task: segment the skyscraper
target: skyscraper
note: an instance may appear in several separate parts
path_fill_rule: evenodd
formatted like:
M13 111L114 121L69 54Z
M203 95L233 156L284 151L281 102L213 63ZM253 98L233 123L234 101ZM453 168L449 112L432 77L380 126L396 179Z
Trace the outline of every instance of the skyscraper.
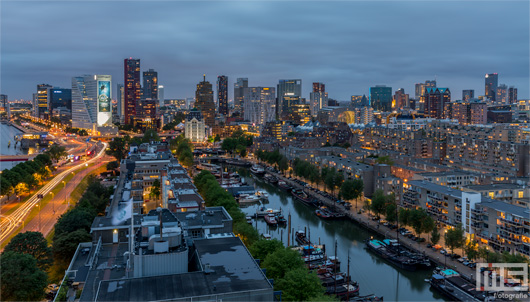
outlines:
M155 70L151 69L147 70L149 71L144 71L143 74L143 99L147 99L158 100L158 74Z
M128 59L124 59L124 100L125 104L124 121L127 124L133 123L133 121L136 116L136 107L141 97L140 69L140 59L134 59L130 58Z
M41 118L41 119L46 117L44 116L49 112L48 107L49 109L49 89L54 87L53 86L46 84L40 84L38 85L37 86L37 108L35 108L36 117Z
M164 86L163 85L159 85L158 88L158 95L157 99L159 100L159 107L161 107L165 106Z
M462 99L463 101L467 101L472 98L474 98L474 90L463 90L462 93Z
M424 106L424 110L425 116L433 118L440 119L446 118L444 112L445 104L450 102L451 100L450 90L447 88L442 88L430 87L426 89L424 96L425 101Z
M284 115L289 113L291 105L288 101L290 99L285 100L285 96L296 96L301 97L302 81L301 79L292 79L288 80L280 79L277 88L277 103L278 101L277 113L280 118Z
M111 88L111 75L85 75L78 77L72 77L72 127L86 129L96 131L98 126L108 125L112 123Z
M409 94L405 94L404 89L405 88L399 88L395 93L393 102L392 107L392 109L402 109L406 107L409 107L410 109L409 98Z
M325 86L323 83L315 82L313 84L313 89L311 93L310 94L310 111L312 116L316 117L318 112L318 110L322 109L323 107L327 107L328 101L328 95L326 91L325 93Z
M223 115L227 116L228 114L228 77L223 75L219 75L217 79L217 97L219 109L218 112Z
M504 84L500 84L496 89L495 103L498 104L507 104L508 102L508 95L507 97L508 90L507 86Z
M117 84L117 115L119 116L120 122L121 123L125 122L124 121L125 106L124 95L124 85L122 84Z
M215 123L215 104L213 99L213 95L212 84L205 80L205 75L203 75L203 81L198 84L197 85L196 95L195 100L195 106L202 114L204 118L206 126L213 127Z
M517 88L516 88L512 86L508 90L508 100L509 104L513 104L517 102Z
M485 97L491 99L489 100L495 101L496 99L496 89L498 86L498 75L497 73L494 73L490 74L486 74L485 77Z
M72 91L71 89L55 87L54 88L50 88L48 93L49 97L49 102L48 100L49 108L49 112L51 113L53 109L55 109L61 107L65 107L70 110L72 109Z
M419 83L415 84L415 96L416 100L419 100L421 96L425 93L425 89L429 87L436 87L436 80L430 80L432 81L426 80L425 83Z
M9 114L9 107L8 96L4 94L0 94L0 113L4 113Z
M239 112L241 117L244 115L244 98L245 91L248 87L248 78L237 78L237 80L235 84L234 85L234 111Z
M374 110L383 111L392 111L392 88L384 85L377 85L374 87L370 87L370 102L371 106Z
M369 101L366 95L352 95L351 98L351 106L354 108L369 106Z
M244 119L247 120L256 125L261 126L265 125L266 122L275 120L276 108L275 87L248 87L245 92L244 99Z

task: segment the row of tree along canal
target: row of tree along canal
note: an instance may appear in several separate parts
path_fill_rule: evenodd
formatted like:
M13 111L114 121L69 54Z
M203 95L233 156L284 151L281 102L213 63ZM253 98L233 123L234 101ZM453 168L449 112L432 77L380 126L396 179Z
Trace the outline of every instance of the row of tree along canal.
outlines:
M402 301L443 301L442 295L430 289L430 284L424 281L432 275L432 270L420 270L412 272L396 268L365 247L365 241L373 237L382 239L377 233L369 231L348 220L330 220L319 218L315 213L315 209L292 197L290 193L280 190L277 186L265 182L262 177L251 176L249 169L239 168L238 172L242 175L249 184L254 185L256 189L265 190L269 195L268 201L263 201L259 204L250 205L242 209L245 214L252 216L263 206L274 209L281 209L283 214L286 218L290 215L291 223L291 233L287 225L271 227L262 219L254 219L252 223L261 234L270 234L272 238L280 239L285 245L296 243L294 232L299 231L305 231L312 243L326 245L327 255L333 255L335 242L337 242L337 255L341 263L340 271L344 272L348 270L347 264L348 254L350 258L349 271L351 278L359 283L361 296L372 294L383 296L385 300ZM288 240L289 232L291 236Z

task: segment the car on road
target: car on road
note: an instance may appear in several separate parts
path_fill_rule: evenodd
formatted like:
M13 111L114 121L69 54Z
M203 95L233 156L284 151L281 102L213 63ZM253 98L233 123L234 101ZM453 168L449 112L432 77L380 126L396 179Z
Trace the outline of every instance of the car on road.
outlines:
M440 252L441 254L446 255L447 254L447 250L443 248L440 250Z
M467 257L462 257L457 260L457 261L461 263L463 263L467 261L468 261Z

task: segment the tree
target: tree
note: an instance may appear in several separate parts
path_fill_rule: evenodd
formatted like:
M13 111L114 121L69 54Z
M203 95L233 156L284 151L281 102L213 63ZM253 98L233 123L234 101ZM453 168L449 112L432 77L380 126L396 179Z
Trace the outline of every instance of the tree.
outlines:
M264 260L268 255L273 253L274 252L279 249L283 249L284 247L282 242L276 239L270 240L260 239L250 246L249 250L252 255L255 259L259 259Z
M37 182L34 176L30 174L25 176L23 182L26 184L29 191L30 192L33 187L37 185Z
M266 257L263 263L263 267L267 269L266 273L269 278L277 280L284 277L287 272L300 268L304 268L304 263L300 256L299 252L287 248L283 248L277 250Z
M398 219L400 224L404 226L409 225L410 219L410 211L406 209L402 208L400 208L398 215Z
M64 233L60 235L54 237L53 245L52 249L54 257L58 259L69 261L74 255L79 243L83 242L87 242L91 241L92 237L85 229L81 229L68 233Z
M384 164L392 166L394 163L394 161L387 155L383 156L381 156L376 159L376 163L379 164Z
M430 238L431 243L434 245L435 245L439 242L440 238L440 234L437 227L435 226L432 231Z
M37 266L44 271L53 263L51 249L49 248L46 240L40 232L35 232L27 231L29 232L20 233L13 237L6 247L4 251L11 251L19 253L28 254L34 257L37 261Z
M122 162L120 161L127 156L128 150L126 149L127 143L126 138L119 137L115 137L112 141L109 142L109 146L107 150L106 149L106 154L115 157L118 162Z
M313 297L321 295L326 291L322 286L319 278L315 272L308 273L307 268L297 268L297 269L288 271L283 278L279 279L277 285L278 289L282 290L282 300L289 301L306 301Z
M477 258L479 253L478 250L478 244L475 242L470 240L464 247L464 252L465 254L469 260L473 260Z
M67 156L66 148L57 144L53 144L46 152L50 157L52 160L57 161L61 158Z
M29 189L26 183L20 182L22 183L18 183L14 189L15 189L15 193L18 195L20 195L26 192L29 192Z
M23 254L11 251L4 251L0 256L0 265L2 269L0 270L1 288L1 301L37 301L41 300L44 294L44 289L47 284L47 277L46 273L39 269L37 265L37 260L28 254Z
M456 248L464 247L463 246L465 242L464 232L461 225L459 225L455 228L449 229L445 234L445 244L450 248L451 252L452 254L454 250Z
M154 197L158 200L161 194L161 188L160 190L161 185L159 180L157 179L155 179L153 183L152 188L150 194L150 195Z
M107 162L106 168L108 171L117 169L118 167L119 169L119 165L118 161L112 161L108 163Z
M426 212L426 215L422 222L423 224L422 231L426 233L431 233L434 229L436 226L434 219L429 215Z
M397 207L395 203L391 203L386 206L386 216L385 214L386 219L389 223L393 223L397 221Z
M372 199L371 208L371 209L376 215L380 215L386 212L385 211L385 210L387 202L387 198L384 194L382 190L378 189L379 190L376 190Z
M152 141L160 141L160 138L156 131L152 129L148 129L144 134L142 141L144 143L149 143Z
M279 162L278 165L279 170L283 172L284 171L288 169L289 167L287 158L286 158L282 156L282 157Z
M93 220L96 215L95 211L85 208L77 207L62 215L58 220L55 226L54 241L60 235L70 233L80 229L84 229L88 233L90 230Z

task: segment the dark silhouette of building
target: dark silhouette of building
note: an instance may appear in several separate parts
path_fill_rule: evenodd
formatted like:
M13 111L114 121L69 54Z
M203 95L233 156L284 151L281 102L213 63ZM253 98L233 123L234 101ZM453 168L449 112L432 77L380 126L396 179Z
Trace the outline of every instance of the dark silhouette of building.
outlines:
M468 101L470 99L474 98L474 90L463 90L462 93L462 101Z
M248 89L248 78L238 78L236 82L235 84L234 82L234 111L240 113L240 116L243 116L244 112L244 100L245 90Z
M424 97L425 101L425 116L433 118L440 119L446 118L444 112L445 104L450 102L451 98L450 91L448 88L439 88L431 87L426 89Z
M377 85L374 87L370 87L370 100L371 106L374 110L383 111L392 111L392 88L384 85Z
M491 74L486 74L485 77L485 96L491 100L494 101L496 100L496 92L498 85L498 75L497 73L493 73Z
M219 109L219 113L226 116L228 115L228 77L223 75L217 77L217 97Z
M205 80L205 75L203 75L203 81L198 84L197 85L196 95L195 106L203 115L207 126L212 127L215 125L215 104L213 99L213 95L212 84Z
M133 123L136 116L136 108L140 100L141 96L140 69L140 59L128 58L130 59L124 59L124 96L125 108L124 117L125 123Z
M144 71L143 74L143 99L154 99L158 100L158 75L156 71L152 69L147 70L149 71Z

